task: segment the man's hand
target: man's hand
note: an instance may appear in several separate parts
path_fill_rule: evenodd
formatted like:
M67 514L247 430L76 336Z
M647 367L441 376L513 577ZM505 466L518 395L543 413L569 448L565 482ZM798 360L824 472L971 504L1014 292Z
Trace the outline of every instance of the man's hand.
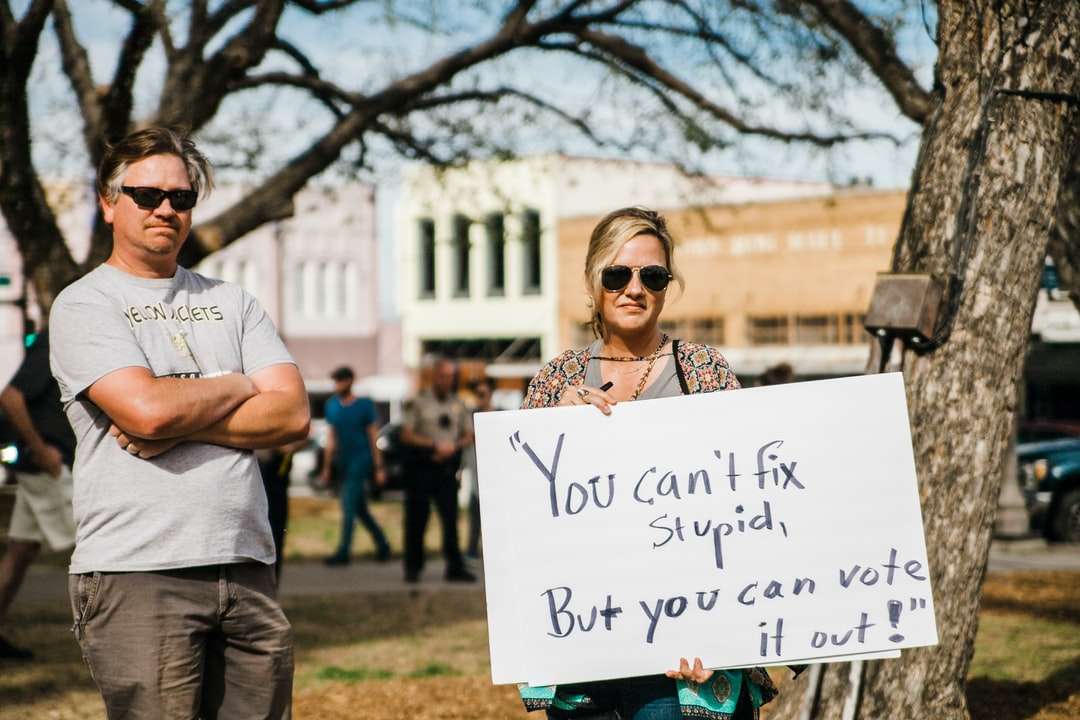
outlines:
M55 447L43 442L30 448L31 459L35 465L42 469L54 478L59 478L63 467L63 458L61 452Z
M385 469L381 466L375 468L374 473L374 482L377 487L385 487L387 480Z
M451 441L439 441L435 443L434 448L433 459L437 462L445 461L454 455L457 449L455 444Z
M148 460L166 452L182 442L183 438L174 438L159 440L151 440L128 436L119 428L115 425L110 425L109 434L116 438L120 447L127 452L142 459Z
M329 463L325 463L318 477L318 483L319 487L324 489L330 487L332 476L332 471Z

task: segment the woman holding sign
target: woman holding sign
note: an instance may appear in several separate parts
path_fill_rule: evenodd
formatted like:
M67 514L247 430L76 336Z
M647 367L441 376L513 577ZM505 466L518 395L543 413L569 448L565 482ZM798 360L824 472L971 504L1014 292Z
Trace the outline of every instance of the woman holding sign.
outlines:
M592 404L607 415L615 403L739 388L739 382L718 349L667 337L658 326L671 280L683 284L674 264L673 243L662 215L640 207L617 210L604 217L592 232L586 256L585 273L592 328L597 339L586 349L567 351L548 363L530 383L523 408ZM661 675L551 687L522 687L521 694L528 710L545 709L550 718L610 717L615 712L623 720L680 720L687 717L724 720L757 718L758 707L773 698L777 692L763 669L710 671L696 657L692 667L686 658L679 658L679 668Z

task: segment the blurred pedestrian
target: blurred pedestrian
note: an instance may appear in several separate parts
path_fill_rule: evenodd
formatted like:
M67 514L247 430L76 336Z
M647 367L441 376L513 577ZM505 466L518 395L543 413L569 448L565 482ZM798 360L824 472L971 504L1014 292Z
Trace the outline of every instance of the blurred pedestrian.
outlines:
M445 580L471 583L477 579L465 567L458 540L457 474L460 466L462 451L472 443L467 407L456 394L457 369L454 361L441 357L434 363L432 387L417 394L407 405L401 437L403 443L416 449L414 467L406 488L405 511L405 578L407 582L417 582L424 563L424 536L430 512L430 503L435 503L442 528L442 550L446 563Z
M368 485L372 478L378 487L384 485L386 480L382 455L377 445L378 419L374 403L368 398L355 396L351 390L355 377L352 368L342 366L330 374L334 384L334 393L326 403L327 438L322 469L322 485L329 485L331 472L336 469L342 479L339 494L342 510L342 525L339 543L335 553L325 560L326 565L345 565L349 563L355 523L358 519L372 537L375 547L377 561L384 562L390 558L390 547L385 535L370 511L368 503Z
M256 451L268 506L268 516L275 547L275 584L279 586L284 557L284 545L288 519L288 490L293 462L294 453L309 443L307 438L283 446Z
M492 399L495 386L494 380L484 377L473 384L472 388L475 404L469 415L469 429L471 436L469 445L463 450L462 479L468 490L468 535L466 549L466 557L473 559L479 558L479 552L481 536L481 523L474 424L473 419L476 413L493 410Z
M0 409L15 429L19 439L19 456L14 468L17 483L15 503L10 521L6 551L0 563L0 628L2 628L8 608L19 590L29 566L44 542L52 551L69 551L75 544L75 527L72 508L72 477L70 469L74 460L75 438L61 405L59 387L49 371L49 342L47 326L36 336L11 382L0 391ZM0 634L0 659L29 660L34 656L30 650L17 647Z
M794 379L794 372L792 367L789 363L783 362L767 368L762 374L758 381L758 385L765 386L791 383Z

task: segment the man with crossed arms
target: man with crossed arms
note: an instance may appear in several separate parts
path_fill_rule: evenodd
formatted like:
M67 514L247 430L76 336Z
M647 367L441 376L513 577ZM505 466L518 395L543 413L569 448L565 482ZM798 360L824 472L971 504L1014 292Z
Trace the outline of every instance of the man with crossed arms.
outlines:
M96 183L104 218L113 228L113 250L108 260L60 293L51 310L51 365L78 443L74 468L76 538L69 583L77 639L111 718L289 718L293 667L291 628L274 596L274 544L267 518L267 503L253 449L278 446L308 435L309 415L306 391L296 366L258 301L237 286L204 277L177 265L177 256L190 230L192 206L211 184L210 165L189 139L165 128L151 128L133 133L107 149Z

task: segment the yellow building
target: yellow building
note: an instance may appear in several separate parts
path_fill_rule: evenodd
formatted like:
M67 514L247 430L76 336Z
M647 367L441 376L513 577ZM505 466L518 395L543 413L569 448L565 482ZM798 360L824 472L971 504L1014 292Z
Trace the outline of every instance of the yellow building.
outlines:
M737 372L755 376L772 364L788 361L802 377L850 374L864 371L869 348L862 323L877 273L889 269L892 244L898 233L907 192L853 189L821 197L663 211L676 243L676 264L686 281L683 294L673 285L663 317L664 329L672 335L722 347ZM581 347L591 340L584 297L583 266L589 235L601 216L561 219L558 229L559 327L562 347Z

